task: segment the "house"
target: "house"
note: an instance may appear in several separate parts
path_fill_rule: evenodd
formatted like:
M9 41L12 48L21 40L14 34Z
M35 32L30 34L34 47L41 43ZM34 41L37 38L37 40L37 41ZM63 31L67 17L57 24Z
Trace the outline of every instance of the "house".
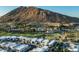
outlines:
M6 48L10 47L9 48L13 46L16 46L16 43L10 42L8 42L5 46Z
M25 37L24 42L25 43L29 44L30 42L31 44L31 40L32 38Z
M38 39L39 38L32 38L31 43L32 44L36 44Z
M6 52L8 51L0 48L0 52Z
M10 47L13 43L14 44L15 43L9 42L5 45L5 49L8 51L12 51Z
M35 41L39 44L43 42L42 41L45 39L41 38L39 38Z
M2 36L1 35L0 40L4 41L5 40L16 40L16 36Z
M18 37L18 38L21 43L24 43L25 41L25 37L21 36Z
M55 33L53 32L55 31L51 28L47 28L46 32L44 33L49 34Z
M9 36L11 37L7 36L6 35L6 40L11 41L17 41L17 37L15 36Z
M16 52L25 52L31 49L32 48L28 45L22 44L20 45L19 45L15 47L14 48Z
M14 47L18 45L19 44L13 43L12 43L7 47L11 50L9 51L15 51L14 48Z
M77 26L76 25L75 30L79 31L79 26Z
M40 48L39 47L32 50L32 52L47 52L49 50L48 46L44 46Z
M44 32L45 30L45 28L43 27L40 27L36 28L36 31L40 32Z
M1 36L0 39L2 41L6 40L6 36Z
M4 42L0 44L0 47L4 48L7 43L5 42Z
M51 40L48 44L48 46L52 46L56 44L58 42L55 40Z
M69 51L74 52L79 52L79 44L75 44L71 43L69 48L68 49Z
M49 49L49 47L47 46L43 46L42 48L44 52L47 52Z
M20 28L11 28L7 31L12 32L20 32L18 33L24 32L24 30Z
M44 46L48 45L49 41L48 39L44 39L42 42L43 47Z
M32 38L20 36L21 37L18 37L22 44L23 43L30 43L30 42Z
M63 42L63 48L68 48L69 47L69 43L67 42Z
M9 42L4 46L7 48L10 46L11 42Z

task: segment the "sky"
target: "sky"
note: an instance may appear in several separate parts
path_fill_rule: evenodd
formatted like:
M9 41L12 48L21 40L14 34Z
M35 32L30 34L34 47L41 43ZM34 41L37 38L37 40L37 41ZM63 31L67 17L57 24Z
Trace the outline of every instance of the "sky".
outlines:
M37 7L48 10L55 12L56 12L66 15L74 17L79 17L79 6L37 6ZM20 6L0 6L0 16L2 16L7 13L14 9L15 9Z

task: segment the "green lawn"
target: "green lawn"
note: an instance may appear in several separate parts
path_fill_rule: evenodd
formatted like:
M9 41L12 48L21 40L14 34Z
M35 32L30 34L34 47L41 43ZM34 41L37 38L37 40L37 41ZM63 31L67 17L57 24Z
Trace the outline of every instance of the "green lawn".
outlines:
M6 32L0 32L0 36L23 36L36 37L44 37L50 40L53 39L59 38L58 37L62 34L58 33L49 34L39 33L41 32L33 33L30 32L26 33L28 32L24 33L18 33ZM75 35L76 33L78 38L79 38L79 32L74 32ZM74 34L72 33L68 32L69 35L72 36L69 34ZM64 35L64 34L63 33L63 35Z
M0 36L23 36L36 37L44 37L50 40L51 39L55 39L58 35L59 37L59 33L51 34L38 33L18 33L6 32L0 32Z
M18 33L6 32L0 32L0 36L27 36L36 37L44 35L41 33Z

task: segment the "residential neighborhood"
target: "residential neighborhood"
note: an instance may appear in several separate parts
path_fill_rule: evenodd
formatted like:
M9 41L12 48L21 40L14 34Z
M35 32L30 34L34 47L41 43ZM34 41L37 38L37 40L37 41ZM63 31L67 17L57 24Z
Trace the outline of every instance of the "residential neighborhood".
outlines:
M58 40L53 39L51 40L40 38L31 38L20 36L21 37L13 36L3 36L1 37L0 38L0 52L79 52L79 44L76 43L76 44L69 42L62 42ZM29 42L29 43L28 44L28 42Z
M53 11L53 7L50 8L50 10L47 9L49 8L45 9L41 8L43 7L39 8L41 7L25 6L20 6L16 8L12 10L11 10L7 13L1 16L0 19L0 51L3 52L1 51L8 52L79 52L79 19L78 17L70 16L65 14L61 14L63 13Z

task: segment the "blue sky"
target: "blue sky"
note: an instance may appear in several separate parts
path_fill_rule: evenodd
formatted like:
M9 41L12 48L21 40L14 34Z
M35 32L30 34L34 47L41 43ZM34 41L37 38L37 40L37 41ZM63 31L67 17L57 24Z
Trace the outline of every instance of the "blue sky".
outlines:
M67 15L75 17L79 17L79 6L37 6L40 8L53 11L56 12ZM5 14L18 7L19 6L0 6L0 16L4 15Z

